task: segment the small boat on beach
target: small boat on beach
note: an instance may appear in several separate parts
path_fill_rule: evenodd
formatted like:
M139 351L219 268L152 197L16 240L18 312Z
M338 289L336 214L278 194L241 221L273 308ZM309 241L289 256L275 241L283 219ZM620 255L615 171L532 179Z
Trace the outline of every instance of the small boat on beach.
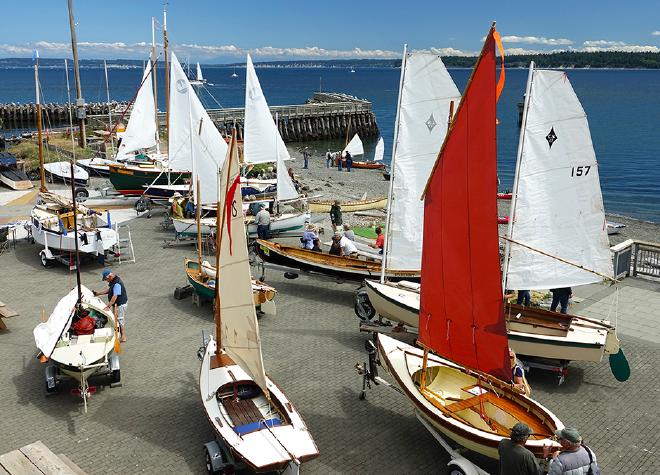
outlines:
M357 132L350 141L346 145L341 155L342 157L342 165L346 167L346 153L349 152L352 158L352 168L367 169L384 169L384 164L377 160L371 161L364 161L354 160L356 156L364 155L364 148L361 140ZM347 135L350 128L350 124L347 130Z
M43 166L48 182L61 181L68 184L71 180L71 165L69 161L62 161L60 162L53 162L45 163ZM89 175L87 171L81 167L74 165L73 170L73 178L76 185L81 186L87 186L89 182Z
M340 203L342 212L352 212L377 209L387 209L388 200L385 196L380 198L377 198L353 201L345 202ZM331 208L334 203L334 200L308 200L309 211L313 213L329 213Z
M200 352L199 395L204 412L217 440L224 449L255 473L287 470L291 473L298 473L301 464L318 456L319 451L302 417L281 389L266 375L252 289L245 227L241 213L232 213L232 208L241 209L242 202L239 186L239 167L234 132L221 178L220 201L217 205L221 223L216 239L216 267L218 271L218 284L215 289L215 335L204 340L204 345ZM219 461L207 444L207 467L211 473L221 470L222 456Z
M16 167L17 161L15 156L8 152L0 152L0 182L14 190L24 190L33 188L33 184L26 173Z

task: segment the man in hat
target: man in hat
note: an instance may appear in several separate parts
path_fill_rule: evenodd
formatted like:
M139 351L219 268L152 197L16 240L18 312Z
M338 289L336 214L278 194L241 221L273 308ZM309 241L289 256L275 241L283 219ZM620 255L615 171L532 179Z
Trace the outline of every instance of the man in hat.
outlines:
M261 202L260 206L260 210L255 217L255 221L257 225L257 234L259 239L267 240L269 236L269 229L271 217L269 212L266 208L266 204Z
M600 470L598 466L595 454L586 446L582 443L582 439L576 428L567 427L562 429L555 431L555 435L562 449L552 454L552 458L549 466L548 475L560 475L564 474L575 475L600 475Z
M172 201L171 208L173 218L182 219L184 216L184 212L182 206L181 207L182 196L179 192L175 192L172 197Z
M525 444L532 432L532 430L525 423L517 423L512 428L510 438L501 440L498 446L500 475L540 475L544 473L531 451L525 448Z
M128 299L126 289L122 280L108 268L105 268L102 273L102 280L108 282L108 289L101 291L93 291L94 295L108 295L109 302L104 309L109 310L115 305L117 306L117 313L116 313L121 335L121 342L126 342L127 340L125 328L125 319L127 308L127 303Z

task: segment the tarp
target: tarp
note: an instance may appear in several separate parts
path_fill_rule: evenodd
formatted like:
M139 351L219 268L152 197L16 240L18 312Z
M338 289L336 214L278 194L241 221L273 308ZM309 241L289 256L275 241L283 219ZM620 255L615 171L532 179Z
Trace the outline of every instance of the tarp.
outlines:
M37 348L46 356L50 357L61 335L70 329L71 322L71 318L77 302L78 294L77 287L74 287L67 295L60 300L46 322L41 323L34 328L33 334ZM87 300L93 297L93 292L84 286L80 286L83 300Z
M434 352L467 367L487 372L503 380L510 380L510 366L502 296L497 217L496 102L496 72L494 27L487 38L428 183L424 197L424 225L419 326L419 341Z
M460 93L439 56L431 53L415 52L407 53L404 62L403 80L401 86L396 143L391 168L391 191L389 213L386 229L386 254L384 258L385 268L392 270L418 270L421 266L423 227L423 204L420 198L447 132L450 106L453 100L455 111L460 100Z
M16 157L12 154L8 152L0 152L0 166L15 166L16 164Z
M526 104L526 118L520 137L520 151L512 203L513 217L509 231L512 240L612 278L613 270L597 164L586 115L564 71L536 70L530 68L530 96ZM603 277L514 243L508 243L510 250L506 283L507 289L546 289L586 284L601 281Z

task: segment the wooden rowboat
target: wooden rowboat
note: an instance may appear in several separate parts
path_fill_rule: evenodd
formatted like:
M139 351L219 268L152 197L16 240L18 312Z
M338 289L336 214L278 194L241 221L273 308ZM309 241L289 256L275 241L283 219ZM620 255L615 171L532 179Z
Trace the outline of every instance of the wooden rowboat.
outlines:
M265 261L279 265L309 272L328 275L347 280L360 281L367 277L381 276L381 263L352 257L343 257L322 253L263 240L257 240L257 250L261 258ZM419 270L403 270L387 273L388 278L393 280L402 279L412 280L419 279Z
M351 168L368 169L377 169L379 170L384 168L384 164L380 162L370 161L355 161L355 159L352 163ZM342 158L342 166L346 168L346 160Z
M341 203L342 212L351 212L378 209L386 209L388 201L387 197L353 201ZM309 211L315 213L326 213L330 212L331 207L334 203L334 200L308 200L309 207Z

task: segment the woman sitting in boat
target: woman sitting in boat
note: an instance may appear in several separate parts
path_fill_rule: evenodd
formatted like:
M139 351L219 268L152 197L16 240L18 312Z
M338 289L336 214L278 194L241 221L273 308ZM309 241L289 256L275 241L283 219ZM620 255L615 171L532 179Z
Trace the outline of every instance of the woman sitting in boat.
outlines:
M523 394L529 397L531 393L531 388L526 380L524 368L522 364L518 359L514 351L509 347L509 354L511 362L512 372L512 384L514 389Z
M319 239L316 233L316 227L312 224L308 224L305 230L301 239L302 248L310 250L314 249L314 241Z

